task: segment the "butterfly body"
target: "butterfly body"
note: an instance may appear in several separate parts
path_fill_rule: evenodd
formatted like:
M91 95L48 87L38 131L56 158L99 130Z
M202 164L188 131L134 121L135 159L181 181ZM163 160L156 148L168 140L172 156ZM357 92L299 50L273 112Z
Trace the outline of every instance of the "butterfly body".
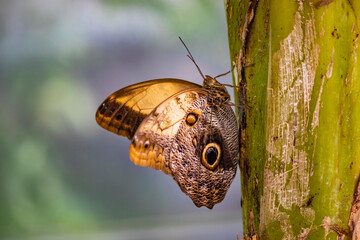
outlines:
M203 86L179 79L163 79L153 80L133 85L119 90L108 97L100 106L96 114L96 120L99 125L112 132L128 137L131 141L129 152L131 160L136 164L160 170L169 175L177 182L183 192L191 198L196 206L206 206L211 209L216 203L222 201L236 173L239 149L237 124L235 116L229 104L230 97L225 87L212 78L206 75Z

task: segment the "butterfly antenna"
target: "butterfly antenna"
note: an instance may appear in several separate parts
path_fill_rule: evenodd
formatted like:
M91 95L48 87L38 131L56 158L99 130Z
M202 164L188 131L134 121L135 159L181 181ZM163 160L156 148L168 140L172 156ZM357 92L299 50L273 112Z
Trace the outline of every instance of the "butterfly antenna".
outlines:
M189 57L192 62L194 63L202 77L203 77L204 80L205 78L205 76L204 76L196 62L188 48L184 42L181 38L179 35L179 38L182 43L186 49L189 54L186 56Z
M232 68L230 68L232 69L222 74L218 75L214 77L215 79L226 75L230 73L234 70L235 67L235 63Z

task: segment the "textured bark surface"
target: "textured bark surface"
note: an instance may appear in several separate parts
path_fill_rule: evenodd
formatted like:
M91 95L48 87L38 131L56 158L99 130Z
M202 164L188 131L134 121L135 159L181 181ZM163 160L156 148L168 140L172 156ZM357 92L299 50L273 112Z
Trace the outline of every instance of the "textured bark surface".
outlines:
M360 53L359 47L360 1L342 0L323 1L269 0L225 0L231 60L235 66L234 75L235 82L241 87L238 93L238 101L243 107L239 114L241 140L240 161L244 234L248 237L256 236L260 239L351 239L352 230L359 226L351 226L351 217L358 218L356 192L360 169Z

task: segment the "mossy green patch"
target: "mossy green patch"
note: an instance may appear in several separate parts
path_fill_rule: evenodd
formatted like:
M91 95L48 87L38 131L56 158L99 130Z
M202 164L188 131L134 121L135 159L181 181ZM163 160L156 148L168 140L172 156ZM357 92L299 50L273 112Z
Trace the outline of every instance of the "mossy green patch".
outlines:
M281 228L280 221L274 221L270 223L266 229L265 233L264 231L263 239L276 240L282 239L284 235L284 234Z

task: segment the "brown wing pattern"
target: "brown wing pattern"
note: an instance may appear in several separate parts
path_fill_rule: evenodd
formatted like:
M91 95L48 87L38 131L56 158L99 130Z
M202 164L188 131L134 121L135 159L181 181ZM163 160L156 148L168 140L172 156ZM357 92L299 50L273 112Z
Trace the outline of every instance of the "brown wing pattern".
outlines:
M105 99L103 103L99 107L96 113L96 120L99 125L105 129L112 132L126 137L131 140L137 129L140 124L149 113L162 102L171 96L183 90L193 88L201 88L201 85L179 79L166 78L168 79L156 79L132 85L121 89L115 92Z
M141 166L150 167L160 170L167 174L172 175L173 174L169 167L169 158L168 153L171 149L171 144L180 126L186 118L188 112L192 110L194 102L201 97L207 95L207 92L201 89L185 90L175 95L163 102L148 115L141 124L135 134L129 150L131 160L136 164Z

